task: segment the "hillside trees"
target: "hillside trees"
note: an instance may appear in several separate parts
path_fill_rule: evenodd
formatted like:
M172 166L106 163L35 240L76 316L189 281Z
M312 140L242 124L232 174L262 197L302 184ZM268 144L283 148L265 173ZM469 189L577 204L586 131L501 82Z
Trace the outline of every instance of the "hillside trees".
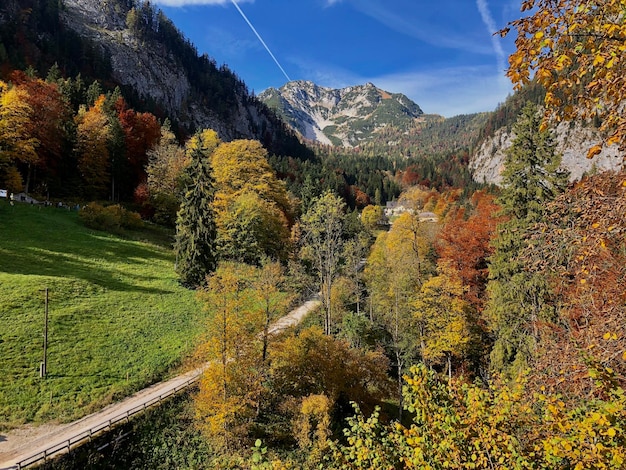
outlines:
M189 287L196 287L204 285L206 281L205 277L217 268L217 255L216 244L217 232L213 207L214 193L214 182L209 163L210 154L206 154L201 147L197 147L192 150L190 163L185 169L187 184L185 194L177 217L175 251L176 255L176 270L180 277L181 283ZM220 144L216 133L212 132L206 141L213 141L213 150ZM206 150L211 150L207 143Z
M160 125L154 116L148 113L137 113L127 107L119 89L104 95L98 82L93 82L86 91L80 75L73 79L62 79L58 68L51 68L46 81L24 72L15 71L10 74L11 84L2 85L4 129L2 133L7 143L3 144L4 184L9 180L15 182L14 192L23 189L43 198L71 198L97 199L106 198L128 201L137 185L145 181L146 152L154 145L160 134Z
M567 175L557 169L561 159L555 152L555 145L549 132L540 130L540 118L535 105L529 104L524 109L513 129L516 136L506 156L503 174L503 186L498 202L502 208L501 215L509 219L498 226L498 235L493 242L495 249L489 268L489 298L486 313L495 336L495 342L491 357L491 366L497 370L508 370L515 374L524 369L532 356L538 339L538 322L553 315L553 308L549 300L550 293L544 276L534 275L526 270L519 256L525 247L524 234L528 228L543 218L546 203L555 198L567 185Z
M529 82L533 73L536 78L547 90L544 101L546 108L546 117L569 120L600 118L600 129L606 134L605 144L619 143L622 150L626 148L626 118L623 113L623 101L626 94L626 64L623 59L626 48L626 25L624 21L624 6L621 0L609 0L600 2L581 0L558 2L550 0L524 0L522 4L522 11L530 11L528 15L512 22L500 33L506 36L512 27L517 31L516 50L510 57L508 75L518 87ZM601 151L601 144L589 149L589 158Z

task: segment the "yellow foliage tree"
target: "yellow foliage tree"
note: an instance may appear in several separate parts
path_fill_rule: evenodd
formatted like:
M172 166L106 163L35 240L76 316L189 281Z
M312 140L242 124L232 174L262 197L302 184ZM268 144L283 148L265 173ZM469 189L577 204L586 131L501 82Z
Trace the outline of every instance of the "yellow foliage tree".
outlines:
M207 339L200 349L200 353L209 364L201 379L199 392L195 400L196 417L203 432L215 447L227 450L243 446L248 433L249 427L256 415L261 391L261 372L258 366L261 358L258 339L256 333L261 330L262 318L256 302L256 293L251 287L251 281L254 276L254 268L248 266L231 263L223 263L209 279L208 287L199 294L204 302L214 313L208 327Z
M285 259L290 243L290 234L289 227L293 219L293 212L285 184L277 178L267 160L267 152L259 142L251 140L237 140L220 144L211 155L211 163L216 190L214 207L218 232L218 242L223 248L223 255L231 259L241 259L242 252L248 249L238 248L237 239L243 237L256 244L256 249L270 257ZM251 260L245 259L244 261L259 263L259 257L256 253ZM251 231L255 233L245 233Z
M183 180L184 168L188 165L189 161L184 149L180 147L174 134L168 125L164 125L161 129L161 136L158 144L147 153L149 160L146 168L147 180L147 186L151 203L155 208L155 222L164 224L174 225L180 202L184 194L184 184Z
M460 358L466 350L470 341L470 329L467 317L469 305L463 298L464 290L460 280L452 275L451 269L443 267L439 275L431 278L424 283L414 304L415 310L415 317L418 327L422 358L427 362L439 364L446 360L449 379L452 375L452 357Z
M293 423L295 437L301 449L307 452L307 462L312 466L316 463L320 463L323 456L328 447L328 441L331 433L330 428L331 421L330 416L332 410L330 401L326 395L322 394L306 396L302 399L299 411Z
M436 373L423 366L413 368L406 379L405 396L406 409L413 413L409 427L399 423L381 424L377 412L367 419L360 413L348 420L349 428L344 430L348 446L332 445L333 463L326 468L345 469L397 468L416 469L482 469L486 470L525 469L623 469L626 462L626 396L622 388L612 385L613 379L605 374L595 375L604 397L579 403L567 403L557 395L527 394L524 379L511 384L504 384L497 379L488 387L456 380L445 383L438 378Z
M39 142L30 135L29 128L31 119L32 109L27 103L28 93L21 88L10 86L0 80L0 170L5 184L10 183L12 191L21 189L21 178L17 179L18 174L14 165L18 162L33 164L38 160L37 149Z
M626 117L622 111L626 94L626 25L623 0L606 0L600 1L578 0L559 1L551 0L523 0L521 10L530 12L527 16L512 22L500 32L504 37L513 27L517 32L516 45L517 49L510 57L508 75L518 88L535 77L546 89L545 106L545 117L568 120L600 118L600 130L606 134L605 144L619 143L622 150L626 149ZM602 145L596 145L589 150L588 157L592 157L601 151Z
M361 222L366 228L370 230L374 230L378 228L384 221L384 215L382 206L367 205L363 210L361 214Z
M387 331L390 339L389 344L394 356L394 365L397 369L398 381L398 399L402 401L402 376L405 372L406 364L416 356L416 340L417 332L413 326L414 303L421 287L432 271L432 266L426 255L430 250L432 240L430 227L424 222L420 222L416 215L407 212L400 215L393 224L390 231L382 233L377 239L367 260L364 276L370 292L370 307L372 311L371 317Z
M102 94L90 109L81 108L75 119L77 126L77 139L76 150L78 157L78 166L82 179L84 196L94 198L101 197L107 192L110 179L110 166L108 144L111 134L111 127L104 109L106 97Z

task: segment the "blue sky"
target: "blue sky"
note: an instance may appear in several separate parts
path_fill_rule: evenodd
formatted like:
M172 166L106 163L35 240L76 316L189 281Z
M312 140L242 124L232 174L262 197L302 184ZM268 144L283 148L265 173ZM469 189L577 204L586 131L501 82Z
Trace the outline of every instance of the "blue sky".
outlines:
M514 49L513 38L494 37L492 33L520 15L521 0L244 0L231 0L155 0L157 4L196 47L233 71L257 94L269 87L280 87L290 80L310 80L322 86L338 88L370 82L390 92L404 94L421 106L424 111L449 117L460 114L494 110L513 90L504 73L508 56Z

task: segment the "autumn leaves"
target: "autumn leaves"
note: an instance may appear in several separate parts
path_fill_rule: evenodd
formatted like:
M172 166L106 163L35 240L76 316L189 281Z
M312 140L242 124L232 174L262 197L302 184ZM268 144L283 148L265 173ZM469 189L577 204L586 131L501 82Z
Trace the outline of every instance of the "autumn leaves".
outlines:
M626 95L626 80L624 59L626 50L626 27L623 2L619 0L606 0L599 2L590 2L582 0L559 2L549 0L525 1L522 9L532 13L510 24L517 32L516 45L517 49L510 57L508 75L518 88L534 77L547 91L545 99L546 118L567 121L576 119L587 121L599 117L601 131L606 134L605 145L618 144L623 151L626 146L626 120L623 112L623 100ZM588 153L589 159L601 152L602 144L592 146ZM507 27L500 33L505 35L510 31Z

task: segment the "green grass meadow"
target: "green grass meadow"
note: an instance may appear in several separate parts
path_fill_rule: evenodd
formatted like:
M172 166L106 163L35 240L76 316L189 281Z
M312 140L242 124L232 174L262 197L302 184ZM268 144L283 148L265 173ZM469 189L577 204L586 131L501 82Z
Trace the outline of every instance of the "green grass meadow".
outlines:
M96 410L103 405L134 392L172 373L194 350L206 317L193 292L180 287L174 272L174 258L163 230L151 228L122 237L88 229L82 225L76 213L64 209L17 204L13 207L0 198L0 429L11 428L27 422L68 421ZM46 379L39 378L39 366L43 356L44 288L49 288L48 363Z

